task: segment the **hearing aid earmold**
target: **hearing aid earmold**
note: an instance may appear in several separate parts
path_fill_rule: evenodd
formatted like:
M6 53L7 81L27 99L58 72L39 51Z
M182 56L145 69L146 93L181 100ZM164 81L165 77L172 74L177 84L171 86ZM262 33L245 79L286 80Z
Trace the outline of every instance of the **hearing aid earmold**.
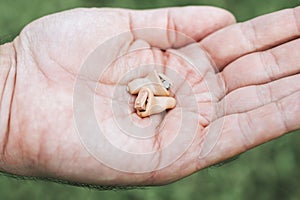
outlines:
M161 73L157 73L157 71L154 71L144 78L139 78L132 81L128 84L127 89L130 94L138 94L138 95L135 101L134 108L136 109L137 113L140 117L146 117L163 112L166 110L174 108L176 106L176 102L175 98L171 97L169 91L173 84L171 80L168 77Z

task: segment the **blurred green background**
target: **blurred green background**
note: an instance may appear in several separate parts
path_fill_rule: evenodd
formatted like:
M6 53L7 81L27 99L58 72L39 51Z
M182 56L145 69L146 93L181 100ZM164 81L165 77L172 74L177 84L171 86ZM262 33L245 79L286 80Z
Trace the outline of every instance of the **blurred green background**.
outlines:
M100 191L72 186L64 185L43 181L18 180L4 176L0 176L0 199L58 199L85 199L89 200L96 199L129 199L133 200L138 199L154 199L158 200L163 199L182 200L180 199L229 200L252 200L283 199L296 200L300 199L300 130L289 134L275 141L270 142L242 155L236 160L222 166L205 169L195 174L175 183L165 186L122 191ZM290 7L294 7L300 4L300 0L265 0L261 1L257 0L176 0L170 1L154 0L148 1L128 0L22 0L0 0L0 43L12 40L26 24L35 19L51 13L77 7L117 7L141 9L171 6L198 5L212 5L224 8L230 10L237 17L238 21L242 21L267 13Z

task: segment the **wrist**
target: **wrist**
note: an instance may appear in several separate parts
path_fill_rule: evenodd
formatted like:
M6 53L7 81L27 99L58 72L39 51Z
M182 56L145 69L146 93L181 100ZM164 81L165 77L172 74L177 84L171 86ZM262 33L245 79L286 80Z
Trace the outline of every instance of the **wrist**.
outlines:
M16 53L14 48L13 43L8 43L0 46L0 170L5 172L5 153L6 145L8 140L10 129L10 124L11 108L14 92L16 73Z

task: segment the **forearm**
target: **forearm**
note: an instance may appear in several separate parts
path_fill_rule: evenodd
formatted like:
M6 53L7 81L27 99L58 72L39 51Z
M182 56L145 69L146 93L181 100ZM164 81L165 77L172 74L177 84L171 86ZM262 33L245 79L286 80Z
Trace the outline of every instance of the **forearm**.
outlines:
M0 46L0 103L0 169L1 171L6 168L4 164L5 156L5 150L6 144L8 140L10 128L10 114L13 97L14 93L14 89L16 76L16 54L12 43L8 43Z

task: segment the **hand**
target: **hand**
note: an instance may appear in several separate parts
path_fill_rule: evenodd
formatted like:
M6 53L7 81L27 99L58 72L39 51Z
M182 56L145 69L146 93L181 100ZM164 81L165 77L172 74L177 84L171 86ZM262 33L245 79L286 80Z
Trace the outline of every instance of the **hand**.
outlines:
M225 11L213 8L201 7L190 7L147 11L135 11L111 9L78 9L46 17L28 25L13 43L17 57L15 86L11 110L8 136L3 149L2 158L5 164L2 168L7 172L30 176L57 178L74 182L103 185L142 185L167 183L181 178L203 168L238 154L299 127L300 123L296 116L300 109L297 100L299 96L299 67L296 53L298 32L291 10L276 13L241 24L234 25L217 32L217 30L234 23L233 17ZM122 89L119 98L132 99L125 89L127 82L137 77L145 76L154 68L176 76L172 91L179 101L177 107L166 114L153 116L151 120L138 118L132 109L132 104L115 99L114 87ZM162 128L153 130L154 137L147 140L137 140L129 135L125 135L119 125L128 118L136 125ZM90 118L89 103L86 110L75 110L85 103L85 92L90 89L95 95L95 113L102 133L107 139L100 142L97 130L83 121ZM105 70L99 80L90 73L82 72L82 68L99 63L100 69L108 63L106 58L113 58L117 55L124 55ZM170 155L162 154L160 150L175 142L176 137L183 139L178 145L178 159L169 161ZM142 163L130 155L144 152L155 152L151 158ZM125 152L130 152L128 157L121 157L108 149L111 143ZM112 101L117 103L129 115L115 114L110 106ZM134 33L124 40L122 36L109 41L111 37L131 30ZM177 121L188 122L179 124L184 128L177 137ZM277 62L274 72L269 67L273 57ZM101 57L89 55L99 47ZM162 28L150 34L145 28ZM124 78L123 82L117 82L132 69L133 73ZM266 60L265 66L259 61L260 56ZM105 163L102 159L112 158L110 163ZM85 131L78 131L79 125L83 125ZM200 45L185 37L180 33L187 35ZM114 44L105 46L107 40ZM148 171L147 166L157 166ZM271 91L270 95L263 96L267 91ZM165 31L166 28L180 32Z

